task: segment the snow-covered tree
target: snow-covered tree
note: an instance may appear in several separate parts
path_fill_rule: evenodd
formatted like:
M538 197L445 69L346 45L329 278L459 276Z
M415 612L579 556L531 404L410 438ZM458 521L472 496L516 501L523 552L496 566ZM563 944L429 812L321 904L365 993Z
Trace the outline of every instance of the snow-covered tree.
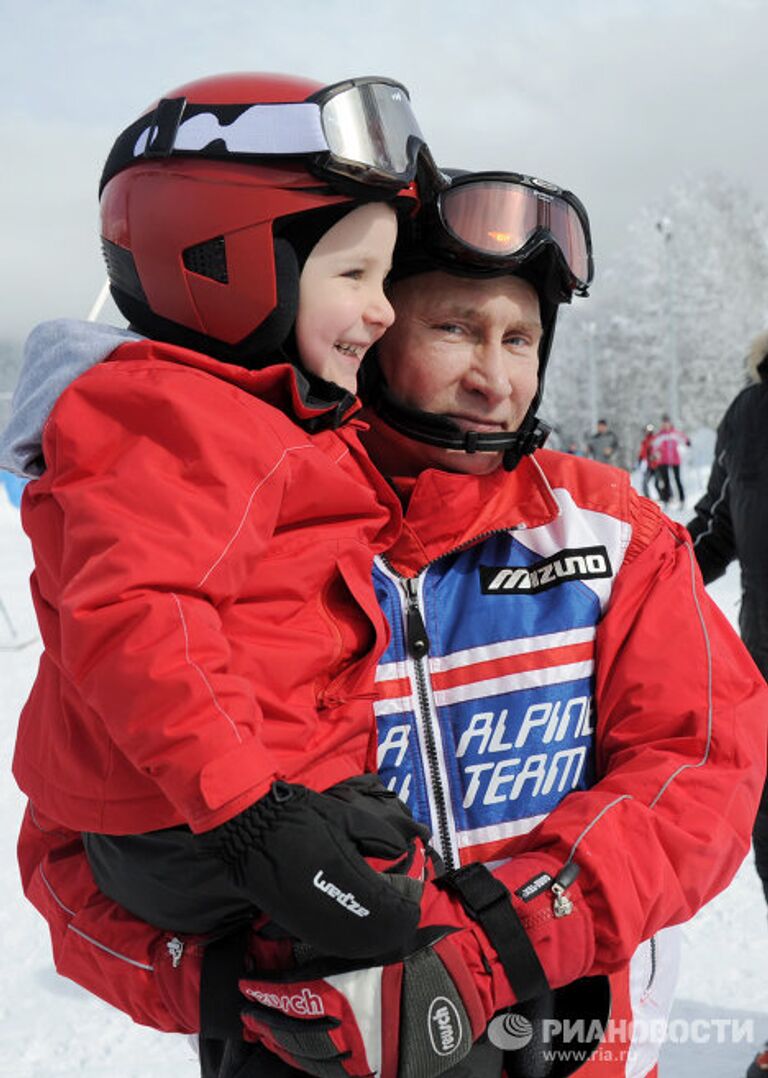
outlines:
M598 274L591 299L576 302L561 317L547 388L545 415L556 423L564 439L581 439L599 417L605 417L624 445L624 463L632 465L645 422L657 423L662 412L671 412L685 430L716 426L727 405L744 380L744 358L750 339L768 324L768 214L745 191L715 175L674 186L659 206L642 208L629 230L627 246L609 265L602 265L596 251Z

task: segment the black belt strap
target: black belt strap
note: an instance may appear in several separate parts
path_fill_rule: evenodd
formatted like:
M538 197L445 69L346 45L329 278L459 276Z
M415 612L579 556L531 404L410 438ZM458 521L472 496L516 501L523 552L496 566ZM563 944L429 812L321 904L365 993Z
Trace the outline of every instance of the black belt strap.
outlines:
M527 1000L548 991L549 985L535 950L513 906L509 891L483 864L475 863L447 873L433 881L440 887L456 893L467 913L480 924L495 950L518 1001Z
M218 1039L224 1041L230 1038L242 1039L242 1025L240 1014L247 1002L239 990L239 980L245 971L245 961L251 923L247 923L231 933L213 941L204 948L201 974L200 997L200 1022L201 1036Z

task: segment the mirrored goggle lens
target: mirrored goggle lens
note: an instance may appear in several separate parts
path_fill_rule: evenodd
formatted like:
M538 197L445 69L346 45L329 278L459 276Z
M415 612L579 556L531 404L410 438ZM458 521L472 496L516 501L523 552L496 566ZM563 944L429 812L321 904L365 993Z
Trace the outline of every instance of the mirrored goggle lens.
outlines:
M323 128L330 151L336 157L398 180L414 178L416 153L424 140L405 91L398 86L386 83L365 83L340 92L323 104L321 116Z
M585 232L582 222L573 206L562 199L554 198L549 205L549 223L548 228L563 252L566 261L575 278L581 283L588 284L590 280L589 254Z
M563 199L553 195L543 195L520 184L485 181L475 184L465 184L443 191L438 198L443 223L453 238L472 251L501 259L517 254L539 229L545 228L559 247L571 272L580 283L588 284L589 264L587 240L583 225L575 209Z

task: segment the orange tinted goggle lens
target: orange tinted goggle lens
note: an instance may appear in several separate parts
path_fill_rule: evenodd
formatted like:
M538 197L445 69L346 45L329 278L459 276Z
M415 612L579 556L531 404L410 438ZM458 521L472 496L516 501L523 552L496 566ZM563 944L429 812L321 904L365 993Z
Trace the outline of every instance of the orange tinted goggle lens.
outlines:
M476 252L501 258L512 256L521 250L538 229L545 228L560 248L573 276L585 284L589 274L589 261L587 243L583 225L574 208L562 198L550 195L542 196L528 187L508 182L483 181L457 186L441 193L441 212L444 225L456 240Z
M590 274L589 269L589 254L583 225L574 207L562 199L554 198L549 205L549 231L561 249L568 265L575 278L580 282L588 283Z

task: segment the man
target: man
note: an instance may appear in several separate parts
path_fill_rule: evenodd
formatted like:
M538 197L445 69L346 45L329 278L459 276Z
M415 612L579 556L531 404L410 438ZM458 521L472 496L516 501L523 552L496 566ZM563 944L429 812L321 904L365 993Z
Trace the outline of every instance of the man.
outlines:
M554 323L550 274L540 248L511 275L466 260L453 266L465 276L436 271L416 257L391 292L396 322L378 348L383 385L367 445L375 461L392 479L407 509L402 535L375 570L377 595L394 633L378 671L379 773L431 827L455 892L483 925L482 904L461 891L467 869L509 858L492 875L505 886L550 985L564 985L586 975L613 973L615 1019L647 1019L667 1010L677 956L674 936L658 930L688 919L707 898L708 886L724 887L744 852L761 773L749 753L764 754L764 689L723 618L706 600L684 532L631 490L627 475L543 450L531 453L537 404ZM333 1038L361 1069L374 1051L373 1027L360 1012L356 1024L339 999L368 999L394 968L385 964L384 971L359 971L327 981L299 971L285 981L323 1000L326 1014L342 1023ZM535 976L521 981L485 941L469 940L460 912L441 908L437 921L457 928L444 946L454 945L486 999L486 1021L499 1007L534 995ZM730 691L720 695L732 659L746 677L735 698L750 700L738 777L716 747L731 739ZM646 1074L654 1067L654 1045L617 1045L586 1066L607 1074ZM297 1017L288 1031L273 1028L264 1007L255 1007L245 1022L287 1059L301 1057L299 1025L313 1023ZM702 842L718 852L718 865L706 888L700 874ZM245 990L268 998L276 982L266 974L244 981ZM425 887L423 928L434 927L437 885ZM732 861L719 843L734 826L741 836ZM673 655L665 645L669 632L683 641ZM500 987L499 965L513 983L512 994ZM382 1005L384 1029L396 1025L396 1017ZM578 919L588 910L589 930L581 937ZM510 962L526 962L522 942ZM484 979L477 971L484 961L492 972ZM401 1008L413 1005L406 988Z
M745 853L764 766L766 690L736 637L703 592L684 532L632 491L625 473L542 449L537 412L558 303L587 286L589 274L557 232L541 230L505 252L457 253L426 232L414 258L401 257L392 296L398 319L382 345L373 379L369 452L391 478L405 508L404 530L386 558L377 560L373 583L393 634L377 673L380 774L426 823L449 871L441 883L424 885L419 943L411 956L387 956L373 970L336 966L331 980L317 964L271 975L258 970L242 981L248 1033L292 1067L274 1073L418 1075L547 1073L545 1056L517 1052L507 1026L482 1036L496 1012L540 999L585 977L612 976L615 1020L666 1013L676 957L676 940L662 929L685 920L728 882ZM198 1028L200 943L145 931L95 892L76 839L38 833L35 857L32 819L27 832L28 892L52 924L59 969L150 1025L189 1031ZM451 186L486 224L479 234L510 236L481 197L527 196L551 209L553 187L506 174L462 177ZM624 1037L581 1069L607 1076L652 1074L658 1044L629 1044ZM34 858L43 870L70 858L64 897L39 881ZM438 221L461 227L448 198L437 198ZM220 983L207 963L202 993L207 1006ZM481 1064L466 1064L466 1048L480 1040ZM672 633L681 645L674 655L664 643ZM554 188L561 212L573 204ZM262 960L270 949L256 941L254 952Z
M607 420L603 418L597 421L596 430L587 441L588 453L591 458L606 463L617 464L619 445L617 436L608 426Z
M741 636L762 674L768 680L768 566L765 550L768 527L768 332L753 339L746 362L749 383L730 404L719 426L714 459L706 492L695 507L696 516L689 522L688 529L694 540L694 551L706 585L718 579L732 561L738 559L741 571L742 599L739 615ZM768 902L768 787L766 783L754 827L753 834L756 868ZM768 1051L762 1051L748 1072L748 1078L758 1078L768 1072Z

